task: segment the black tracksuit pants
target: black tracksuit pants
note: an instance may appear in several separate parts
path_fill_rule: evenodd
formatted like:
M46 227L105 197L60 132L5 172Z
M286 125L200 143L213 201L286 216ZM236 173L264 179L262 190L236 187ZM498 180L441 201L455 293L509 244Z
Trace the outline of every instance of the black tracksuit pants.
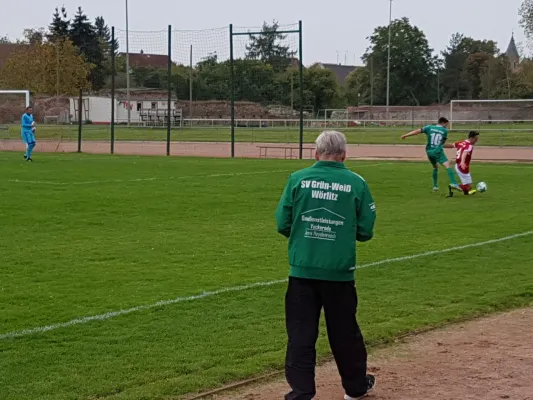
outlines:
M324 308L328 336L330 344L342 381L346 394L352 397L363 396L366 392L367 353L362 335L356 320L357 298L356 290L354 281L348 282L337 282L294 278L290 277L288 285L285 304L286 312L286 327L288 335L288 342L285 368L287 380L293 391L285 396L285 400L312 400L316 393L315 378L316 352L316 342L318 337L321 309Z

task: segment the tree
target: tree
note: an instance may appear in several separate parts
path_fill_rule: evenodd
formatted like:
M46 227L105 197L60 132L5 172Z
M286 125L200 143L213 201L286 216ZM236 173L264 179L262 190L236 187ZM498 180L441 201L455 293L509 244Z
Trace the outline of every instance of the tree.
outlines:
M455 33L451 38L448 47L442 52L444 67L440 77L442 86L442 90L445 100L460 99L462 93L467 91L467 84L463 79L463 72L467 58L467 54L464 53L461 47L461 44L464 38L463 34Z
M509 61L506 56L502 55L502 56L490 58L484 63L482 71L480 75L481 91L481 98L486 99L508 99L515 96L513 94L515 85L513 75Z
M323 68L317 64L316 64L304 70L304 90L311 94L310 98L307 98L306 105L312 105L315 110L330 108L336 108L340 105L341 99L341 91L336 79L334 72L329 69Z
M392 22L391 26L392 36L391 34L390 105L409 105L430 104L436 101L437 96L435 66L436 61L425 35L418 27L412 26L406 17ZM375 90L375 98L378 103L385 104L388 50L389 26L381 26L376 28L370 39L370 45L362 59L368 67L370 59L373 59Z
M197 64L196 68L197 72L197 80L195 86L198 100L207 100L230 99L230 66L229 61L222 63L218 63L218 58L216 53L213 53L205 58Z
M258 60L237 59L234 64L236 80L235 87L236 100L241 101L249 101L261 103L271 103L281 104L282 94L283 90L281 85L276 82L276 73L272 65L264 63ZM290 86L285 89L290 92Z
M512 98L533 98L533 61L527 60L521 63L519 71L513 75Z
M134 82L136 86L144 88L161 89L166 87L167 77L167 71L150 67L137 67L132 70L132 77Z
M532 45L533 37L533 0L523 0L523 1L519 10L520 22L519 20L520 25L524 30L525 35L530 47Z
M32 46L23 46L8 58L0 70L0 86L7 88L18 88L23 87L40 94L49 94L76 95L80 89L85 89L89 87L87 79L91 66L85 62L84 58L79 54L78 49L68 40L59 42L36 44Z
M56 7L51 24L49 26L49 32L46 36L49 41L54 42L58 40L64 40L69 37L70 21L67 16L67 11L64 6L60 9Z
M276 72L285 70L290 65L292 60L296 54L296 51L291 51L289 47L282 44L282 41L286 39L287 35L278 32L279 28L278 22L274 21L272 25L269 25L264 21L260 35L249 35L250 44L246 46L246 59L259 60L272 66Z
M12 43L12 42L7 35L3 36L0 36L0 44L8 44Z
M95 27L96 35L100 43L102 53L103 53L104 60L102 64L102 76L106 79L111 76L113 72L112 67L112 63L111 50L113 49L115 60L115 69L117 70L118 46L118 41L113 39L109 28L105 22L104 18L101 16L95 18L95 22L94 27Z
M39 28L35 29L31 28L32 29L24 29L23 33L24 39L25 37L24 42L29 44L31 45L38 44L42 44L44 40L46 35L45 30L44 28Z
M190 97L190 88L191 74L192 72L193 92L194 95L195 91L194 85L196 81L195 77L196 71L187 66L181 65L173 65L172 70L171 87L176 96L178 100L189 99Z
M441 75L442 91L445 101L464 98L475 99L480 95L480 83L482 67L479 63L483 60L493 58L497 55L499 51L495 42L491 40L476 40L465 36L459 33L455 33L451 38L448 47L442 53L444 64L443 70ZM478 66L474 60L477 60Z
M465 53L486 53L492 56L496 56L499 52L496 42L489 40L476 40L469 37L463 37L459 44L458 51Z
M290 106L294 109L298 109L300 104L299 91L299 69L297 66L293 66L286 69L285 71L276 73L274 80L274 85L276 94L273 100L282 105ZM311 99L311 94L305 92L305 83L304 85L304 98ZM304 105L308 105L310 103L304 101Z
M330 69L323 68L320 64L315 64L310 67L303 69L303 103L304 107L311 107L316 111L328 108L337 108L343 105L343 94L334 74ZM297 110L300 106L299 88L300 90L299 70L296 66L288 68L285 72L277 73L270 87L274 93L265 99L280 105L292 106Z
M81 54L83 54L88 62L93 65L89 79L93 90L98 90L104 87L107 76L109 72L105 65L105 53L102 47L100 39L97 34L96 29L87 18L80 6L70 25L69 34L70 39L79 49Z
M487 67L487 63L495 58L488 53L480 52L478 53L473 53L468 56L463 73L464 80L468 86L469 97L472 99L479 99L482 92L482 84L481 80L483 73L486 73Z
M112 45L114 44L115 57L118 53L118 42L116 38L113 42L110 30L102 16L99 17L96 17L94 26L95 26L97 37L101 40L103 50L105 54L109 54Z
M348 105L354 106L358 106L362 104L368 104L372 103L371 98L372 93L371 84L371 78L370 69L366 66L360 67L351 72L346 79L345 85L345 98Z

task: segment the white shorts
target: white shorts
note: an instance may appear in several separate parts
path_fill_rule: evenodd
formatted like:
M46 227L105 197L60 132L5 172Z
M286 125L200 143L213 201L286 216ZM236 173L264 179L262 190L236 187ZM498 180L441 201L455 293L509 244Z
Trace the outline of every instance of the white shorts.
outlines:
M465 185L471 185L473 181L470 173L466 174L460 171L457 164L456 163L455 168L456 172L460 179L462 184Z

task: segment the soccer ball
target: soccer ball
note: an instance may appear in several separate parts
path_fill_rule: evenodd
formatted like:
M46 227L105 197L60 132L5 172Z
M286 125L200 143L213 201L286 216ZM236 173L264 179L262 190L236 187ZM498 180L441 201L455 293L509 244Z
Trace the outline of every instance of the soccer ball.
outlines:
M480 192L486 192L487 190L487 184L484 182L479 182L476 187L477 191Z

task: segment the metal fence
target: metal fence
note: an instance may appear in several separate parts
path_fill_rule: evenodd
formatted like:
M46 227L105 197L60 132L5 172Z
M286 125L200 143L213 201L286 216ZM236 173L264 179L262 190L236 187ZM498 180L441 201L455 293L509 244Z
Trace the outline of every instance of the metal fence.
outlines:
M212 143L229 143L219 155L239 157L240 142L254 143L254 135L259 128L288 125L299 130L297 140L293 140L292 135L285 136L299 149L299 157L303 157L303 131L306 114L303 95L302 22L289 26L246 28L233 27L195 31L174 31L170 25L166 31L144 32L129 32L111 29L110 63L111 73L108 88L97 92L80 91L79 96L70 99L71 121L78 126L79 150L108 142L110 152L131 152L134 145L138 150L159 153L164 146L165 155L179 154L184 142L201 142L195 150ZM264 41L269 41L270 54L264 52Z

